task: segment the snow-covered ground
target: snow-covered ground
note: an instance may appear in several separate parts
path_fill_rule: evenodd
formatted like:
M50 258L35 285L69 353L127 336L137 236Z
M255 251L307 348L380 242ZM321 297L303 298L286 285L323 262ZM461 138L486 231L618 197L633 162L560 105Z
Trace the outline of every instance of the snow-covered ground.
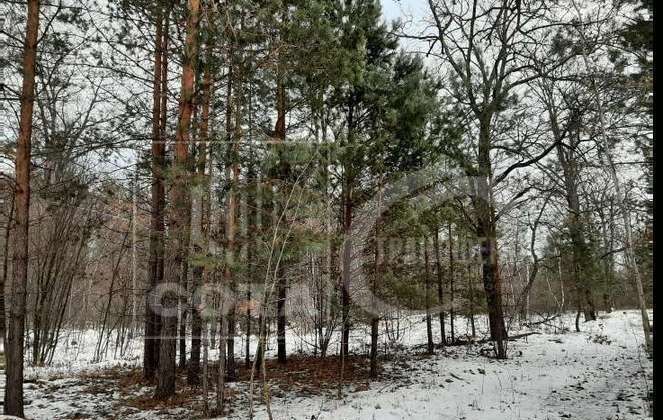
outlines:
M316 419L472 419L482 420L503 419L554 419L571 418L589 420L643 419L648 417L648 407L645 398L652 389L652 362L648 360L642 347L641 323L637 311L611 313L595 322L582 324L583 332L558 335L543 333L510 343L511 358L505 362L478 356L476 347L463 347L415 361L409 367L410 384L375 384L370 390L352 394L344 400L302 399L290 401L286 399L276 401L271 405L275 418ZM566 320L566 326L573 327L573 316Z
M570 314L547 323L511 331L511 335L527 332L538 333L509 342L509 360L500 361L485 356L490 344L452 346L437 350L434 356L424 356L426 331L423 317L412 317L403 321L404 333L400 341L403 347L390 347L390 359L383 361L384 378L363 386L347 383L343 399L338 399L335 392L305 393L273 385L271 408L274 419L481 419L561 419L606 420L650 418L648 396L652 389L652 362L644 353L640 318L637 311L618 311L603 315L596 321L582 324L582 332L574 333L574 315ZM132 398L148 400L153 389L140 382L140 372L134 369L140 365L140 341L136 340L125 355L98 363L92 363L95 339L92 331L79 336L75 346L59 348L53 367L27 368L26 398L31 402L26 407L26 416L37 419L76 418L174 419L200 416L201 391L189 389L181 393L177 403L164 406L131 403ZM248 418L247 382L230 383L232 418ZM305 343L308 338L293 334L288 337L289 349L295 352L311 350ZM363 355L368 335L358 329L352 342L356 351ZM465 335L468 325L463 318L456 325L457 336ZM265 406L260 404L256 406L256 418L267 418ZM478 332L486 332L485 319L478 319ZM238 358L242 357L243 346L236 345ZM434 321L434 332L439 333L439 325ZM330 354L336 350L335 343L330 346ZM560 333L564 327L571 331Z

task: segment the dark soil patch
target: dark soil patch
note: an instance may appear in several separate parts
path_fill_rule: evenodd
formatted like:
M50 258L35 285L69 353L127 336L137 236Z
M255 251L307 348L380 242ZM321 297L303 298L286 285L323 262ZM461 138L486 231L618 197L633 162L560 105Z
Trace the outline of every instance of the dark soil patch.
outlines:
M341 381L341 369L342 363L339 356L329 356L324 358L300 356L291 356L284 365L270 359L265 361L267 374L266 375L270 385L274 385L283 390L290 390L309 395L319 393L323 390L333 389ZM367 385L370 380L368 362L365 357L357 356L348 356L343 363L343 381L344 385L353 384ZM242 368L238 376L239 381L250 381L251 370ZM262 381L262 373L255 373L254 382Z
M176 377L176 396L164 401L153 399L154 381L145 380L141 369L120 366L92 372L86 372L79 375L75 382L85 385L85 390L91 395L119 393L119 397L114 405L117 410L116 414L121 418L123 412L150 411L175 418L181 417L184 413L174 414L169 411L179 409L187 410L186 418L202 414L202 389L200 385L192 386L187 383L186 369L178 369ZM275 358L266 360L266 377L269 385L271 397L282 397L286 395L295 395L304 397L319 395L337 395L341 378L341 360L339 356L316 357L291 355L285 364L280 364ZM364 356L351 355L343 360L343 383L345 392L355 392L367 390L372 380L369 375L369 360ZM226 410L232 411L238 406L245 406L248 400L248 393L251 369L238 364L236 384L225 389ZM388 369L380 369L379 381L403 379L410 366L394 356L380 360L391 362ZM213 409L218 375L218 363L210 363L208 370L209 400L210 408ZM262 386L263 376L261 372L256 372L254 378L254 404L262 405Z

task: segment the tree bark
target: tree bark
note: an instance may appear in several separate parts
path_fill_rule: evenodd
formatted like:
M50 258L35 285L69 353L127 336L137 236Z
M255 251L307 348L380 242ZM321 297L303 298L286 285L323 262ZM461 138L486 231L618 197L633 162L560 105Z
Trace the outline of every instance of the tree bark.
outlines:
M384 257L384 240L381 234L382 226L382 216L378 214L375 229L376 255L375 256L375 271L372 286L372 297L375 298L377 293L377 288L381 285L383 277ZM377 313L377 309L372 302L371 321L371 334L370 357L370 367L369 376L372 378L377 378L377 355L378 351L379 317ZM381 209L382 191L381 184L378 190L378 209Z
M431 284L429 262L428 237L424 236L424 245L425 291L426 317L427 343L427 352L429 355L434 353L434 347L432 329L432 319L430 310L431 302Z
M202 335L201 339L202 343L202 378L203 408L203 414L205 418L209 417L209 402L208 398L209 388L208 382L209 360L209 351L208 328L207 321L204 321L202 327Z
M453 245L452 226L450 222L448 225L448 243L449 251L448 249L449 259L449 271L450 293L450 322L451 344L455 343L455 310L454 306L455 292L454 284L455 270L453 249Z
M492 171L490 157L490 123L491 115L482 115L480 122L479 145L479 172L476 178L476 186L477 192L474 202L477 219L477 235L480 241L482 264L482 272L484 288L486 296L491 337L497 344L497 357L501 359L506 358L506 350L505 341L507 337L503 311L501 283L498 268L498 262L495 212L492 195Z
M20 111L19 134L17 142L15 166L16 181L15 194L15 224L11 302L7 348L6 388L4 402L6 414L24 418L23 399L24 337L26 310L26 292L28 276L30 191L30 177L32 118L35 95L35 70L36 66L39 18L39 0L27 0L27 17L22 68L23 76Z
M149 248L149 289L145 297L145 329L143 363L143 374L146 379L153 379L158 365L159 333L160 316L153 309L155 297L155 287L160 283L163 276L163 257L164 215L165 197L163 173L165 157L165 139L163 135L165 128L161 126L161 107L164 85L163 80L165 63L163 26L163 9L157 5L153 91L152 124L152 168L151 203L151 226Z
M226 179L230 186L225 205L225 265L223 272L224 286L234 294L230 299L230 306L226 315L227 333L225 338L227 349L226 371L228 381L235 381L236 373L234 353L235 317L236 304L234 295L236 288L235 273L236 237L238 218L238 187L240 170L239 157L240 127L238 123L233 124L233 116L239 118L238 96L233 85L238 79L233 57L234 51L229 52L229 70L227 90L226 128L228 149L226 161L225 174Z
M227 336L224 312L225 312L225 306L223 303L226 297L222 296L221 301L219 318L220 316L219 341L219 354L218 373L217 382L216 405L216 414L223 416L225 398L224 400L227 358L226 351L226 334Z
M340 223L343 240L342 259L342 270L340 282L341 300L341 318L342 323L341 340L341 355L343 359L349 352L349 345L350 321L349 315L351 302L350 291L352 264L352 239L354 204L355 170L352 161L346 161L343 165L343 172L341 196L341 214ZM347 124L347 142L350 146L355 143L355 132L357 124L355 115L357 104L357 93L353 91L348 101Z
M443 346L446 345L445 318L444 309L443 311L444 300L443 285L444 287L439 243L439 227L436 226L433 238L433 244L435 255L436 273L437 277L438 297L440 308L439 314L440 330L441 337L440 338L440 342Z
M264 182L260 182L261 206L260 213L267 217L261 217L261 230L266 233L272 228L276 227L276 220L274 208L274 198L271 174L268 173ZM270 320L267 311L268 303L265 298L259 309L258 318L258 343L255 356L254 364L256 372L260 372L263 365L263 360L265 353L266 341L269 331ZM271 273L266 273L267 276L271 277Z
M15 198L13 190L12 192L10 204L9 215L6 223L4 239L3 268L2 278L0 280L0 352L4 352L7 330L6 308L5 301L5 289L8 276L9 263L10 241L14 215L14 204Z
M206 175L209 134L209 121L212 90L212 83L210 69L210 60L211 56L209 43L206 49L206 57L202 88L201 120L200 124L198 148L197 171L201 183L200 188L204 188L204 192L209 192L209 184L211 180ZM189 384L200 384L200 367L201 337L203 325L198 301L199 295L198 290L202 285L206 269L203 265L194 268L193 272L191 302L192 313L191 336L191 351L189 364L187 368L187 378ZM211 197L206 193L201 192L198 196L198 217L194 242L194 249L198 252L207 254L209 241L208 236L208 227L210 214L209 201Z
M349 354L349 342L350 322L349 318L350 302L350 294L349 290L351 278L352 250L352 225L353 211L351 186L346 185L344 189L345 190L343 204L343 223L342 223L344 235L342 261L341 296L342 337L341 340L341 355L345 357Z
M187 382L191 385L196 385L200 384L200 367L201 349L202 321L199 310L200 301L196 291L202 284L204 267L193 267L193 282L192 280L193 289L191 297L192 316L191 327L191 343L190 358L187 367Z
M614 253L611 252L614 246L614 236L615 232L614 217L614 209L613 202L611 199L608 205L608 214L606 215L603 209L599 208L598 210L601 222L601 227L603 247L605 255L602 262L605 277L603 298L604 308L607 313L612 312L612 305L611 288L614 282L615 273L614 266L615 266Z
M470 246L469 237L466 243L467 251L467 258L466 265L468 285L469 301L469 310L471 329L472 338L476 337L475 316L474 293L474 285L472 269L472 262Z
M575 152L579 141L569 134L570 145L566 146L562 143L563 135L559 126L557 113L550 96L548 108L548 115L550 119L552 133L557 143L556 150L562 171L565 194L568 208L569 222L569 231L572 247L572 267L579 308L585 314L585 321L596 320L596 314L591 287L588 283L589 277L586 268L586 261L590 257L584 234L584 225L581 214L580 200L578 192L578 164ZM567 131L571 132L577 127L567 127ZM552 96L551 91L547 94Z
M257 275L256 258L256 248L257 242L251 232L255 232L259 229L257 221L258 212L256 194L256 188L258 183L252 160L246 173L250 184L247 200L246 256L248 267L248 277L246 295L246 326L245 361L245 369L251 369L250 341L252 330L251 326L252 314L252 284L256 279ZM252 136L251 129L251 111L249 111L249 135L250 141ZM251 109L251 99L249 99L249 109Z
M162 306L167 310L176 311L178 297L173 289L176 285L182 285L187 279L183 278L185 261L187 239L190 219L190 205L188 197L189 147L190 126L193 107L194 82L195 74L194 68L197 52L198 25L200 6L200 0L188 0L187 32L182 74L180 104L180 111L175 144L175 158L173 162L173 184L171 191L172 212L170 229L173 251L172 267L164 277L170 282L169 289L162 298ZM172 313L162 317L162 325L157 383L155 398L160 399L166 399L175 394L175 371L177 316Z
M277 76L276 95L277 117L274 132L277 153L279 153L279 165L276 176L280 182L280 188L284 193L287 187L287 183L289 176L289 163L285 144L286 130L286 93L284 83L284 78L282 64L279 59L277 66ZM287 279L285 275L285 266L280 263L277 278L277 358L279 363L286 363L287 358L286 339L286 323ZM278 209L279 207L274 203L273 208ZM284 207L281 211L287 211Z

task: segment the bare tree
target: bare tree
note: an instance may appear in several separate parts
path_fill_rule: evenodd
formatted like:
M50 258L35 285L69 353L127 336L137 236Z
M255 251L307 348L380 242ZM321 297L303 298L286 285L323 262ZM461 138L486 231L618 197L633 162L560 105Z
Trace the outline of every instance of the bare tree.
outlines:
M431 42L430 51L439 43L439 53L434 54L448 64L454 77L453 94L468 113L468 119L476 128L476 140L470 141L472 157L462 155L459 160L467 175L472 177L472 200L477 238L480 242L483 271L483 282L487 301L491 338L496 341L498 358L506 358L505 340L507 336L504 320L501 279L499 275L496 230L498 217L494 194L497 186L514 171L531 165L544 157L554 148L554 144L543 148L539 144L533 145L529 142L506 146L496 130L497 119L510 107L519 88L538 78L541 74L560 64L556 62L541 64L545 44L542 37L557 25L549 23L547 3L533 3L516 0L491 1L487 0L469 0L457 2L442 0L427 0L437 34L413 37ZM508 159L513 163L497 174L494 155L501 148L508 151Z
M585 321L596 320L596 314L592 286L589 282L590 277L587 269L589 253L585 236L585 223L579 194L580 172L583 168L581 144L581 133L582 119L586 105L574 98L572 88L565 90L553 77L540 81L536 90L540 92L541 101L547 113L551 132L556 145L557 158L562 170L562 174L559 182L562 186L568 209L568 215L569 233L572 245L573 275L576 288L578 308L579 312L584 312ZM549 171L554 179L559 178L553 172ZM576 329L579 330L579 326L576 322Z
M588 75L589 87L592 93L598 116L598 132L597 143L605 156L605 168L612 180L615 191L616 199L623 221L625 233L625 253L626 261L633 275L642 321L646 349L650 354L653 350L653 343L650 324L646 304L642 279L633 248L631 213L625 199L623 187L616 169L612 148L608 139L606 118L603 101L597 84L595 66L590 62L589 53L593 46L587 36L583 15L577 2L572 1L580 23L577 27L578 35L581 41L583 64Z

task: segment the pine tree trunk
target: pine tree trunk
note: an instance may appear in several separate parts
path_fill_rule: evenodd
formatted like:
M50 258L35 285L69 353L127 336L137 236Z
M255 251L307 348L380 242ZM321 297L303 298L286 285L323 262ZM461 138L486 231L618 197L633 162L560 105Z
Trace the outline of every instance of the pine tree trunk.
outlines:
M370 365L369 376L372 378L377 378L378 375L377 370L377 357L378 349L379 327L379 318L374 315L371 319L371 334L370 357Z
M14 214L14 208L15 194L12 192L10 204L9 215L7 219L5 230L4 239L3 268L2 278L0 280L0 352L4 353L7 330L6 331L7 324L5 298L5 290L6 282L8 277L10 244L11 231L12 229Z
M604 253L608 254L603 257L604 278L605 276L603 298L604 308L607 313L611 313L612 309L611 288L614 282L614 254L612 251L614 244L614 216L613 203L611 199L609 204L607 216L603 211L603 209L599 209L599 213L601 218L601 227Z
M246 298L247 305L246 312L246 328L245 361L245 367L247 370L251 368L251 361L250 346L252 319L252 284L257 278L256 255L257 241L255 236L250 233L259 231L258 220L259 213L257 196L258 192L259 180L254 166L255 158L252 150L249 160L249 164L247 174L247 182L249 185L247 201L246 245L246 256L248 275ZM251 84L249 82L248 101L248 141L253 143L253 92Z
M286 363L287 358L286 345L286 309L287 287L285 283L286 281L283 268L279 267L277 276L278 286L277 309L277 361L282 364Z
M439 241L439 227L436 227L433 237L433 244L434 248L438 291L438 297L440 308L439 314L440 330L441 338L440 336L440 341L443 346L446 345L445 318L443 307L444 303L444 296L443 289L444 287L440 252Z
M210 338L210 347L214 348L216 347L217 331L219 323L219 321L215 316L210 323L210 334L209 332Z
M185 264L186 249L190 220L190 203L188 198L189 146L190 126L193 107L194 82L195 74L194 69L197 53L197 38L200 0L189 0L186 42L182 73L180 105L180 111L175 144L175 158L173 162L173 185L171 189L172 214L170 227L173 259L172 265L164 279L169 281L169 291L165 293L162 299L163 308L172 313L162 316L162 325L157 383L155 398L160 399L166 399L175 394L175 368L177 324L177 309L178 297L174 290L174 286L180 286L187 280L181 276L186 273Z
M227 334L225 324L226 326L224 313L226 305L220 304L220 311L219 315L220 319L219 342L219 357L217 383L216 404L216 414L223 416L224 406L225 380L226 376L227 355L226 357L226 336ZM226 297L222 296L222 302Z
M39 18L39 0L27 0L27 17L22 68L23 76L20 105L19 135L17 141L15 167L16 182L15 193L15 221L12 283L7 346L6 390L4 400L5 414L24 418L23 399L24 337L26 310L26 292L28 276L30 191L30 177L32 118L35 95L35 67L36 67Z
M206 56L204 73L202 85L202 103L198 150L197 172L200 179L207 179L201 186L205 192L198 193L198 218L195 228L196 233L194 240L194 249L198 252L208 253L209 241L208 234L209 230L210 204L209 184L211 179L205 178L208 161L207 156L208 152L210 108L212 92L212 83L209 65L211 57L210 47L208 43L206 50ZM207 270L202 266L194 267L193 274L191 301L192 314L191 333L191 351L187 374L188 384L200 384L200 365L201 335L203 326L199 308L200 303L198 290L203 284L203 279Z
M208 398L209 388L208 382L209 362L209 347L208 326L206 320L202 326L202 335L201 339L202 343L202 379L203 405L203 414L206 419L209 415L209 402Z
M192 283L194 291L192 295L191 305L192 309L191 334L191 346L189 363L187 366L187 382L191 385L198 385L200 382L200 366L201 346L202 320L198 309L200 302L198 295L195 291L198 287L202 285L203 271L203 267L195 267L193 270L193 281Z
M160 91L161 98L160 111L160 145L159 156L161 165L159 169L161 169L159 180L161 181L161 195L160 208L161 232L157 258L159 274L158 279L162 280L164 275L165 245L165 204L166 200L165 187L165 174L162 172L167 170L166 163L166 145L168 142L167 132L168 112L168 99L169 95L168 80L168 60L169 36L170 14L172 10L170 6L166 11L163 27L162 56L162 68L161 81L162 85ZM161 325L161 320L159 315L157 315L157 333L159 333ZM156 360L158 361L158 348L156 348L157 356Z
M350 296L350 288L352 265L352 229L354 206L354 186L355 180L354 169L352 163L348 162L344 164L343 171L341 198L341 231L343 239L342 262L342 270L340 282L341 300L341 353L342 359L349 354L349 344L350 322L349 316L351 299ZM347 136L348 138L347 142L351 145L355 143L355 137L356 123L355 119L356 93L353 92L348 104L347 124L348 130Z
M270 228L275 228L276 225L274 207L273 191L271 179L269 173L264 183L260 183L261 205L261 213L267 217L261 217L261 231L268 232ZM254 364L256 372L260 372L262 368L266 345L265 340L270 321L268 317L267 308L268 303L263 299L258 315L258 343L256 351Z
M233 56L234 52L230 51L229 56L230 63L226 98L227 102L226 117L226 128L228 149L226 158L225 177L230 186L227 195L225 206L225 267L223 271L224 286L234 294L236 288L235 271L236 243L236 235L238 219L238 188L240 168L239 163L239 133L240 128L236 123L233 128L233 117L237 117L236 113L240 112L237 99L238 95L234 91L233 83L237 80L235 73L235 66ZM236 376L234 352L235 320L236 301L233 295L230 299L230 306L225 317L227 332L225 339L227 350L226 368L228 381L234 381Z
M349 186L346 186L345 198L343 201L343 228L344 236L342 260L341 297L342 334L341 343L341 355L345 357L349 355L349 342L350 322L349 318L350 302L350 295L349 290L351 278L352 250L352 242L351 237L352 233L352 217L353 209L351 199L352 194Z
M252 300L251 289L251 283L247 283L247 290L246 299L247 303L246 316L246 332L245 355L245 368L250 370L251 362L250 346L251 330L251 304ZM252 257L251 253L249 251L248 253L247 259L250 263Z
M382 226L382 219L380 214L378 214L375 230L376 252L375 259L374 276L372 284L372 295L375 299L377 292L377 288L381 285L383 277L384 257L384 242L381 234ZM377 355L378 351L379 317L374 303L372 303L371 320L371 334L370 357L370 367L369 376L372 378L377 378ZM381 184L378 191L378 209L381 209L382 189Z
M275 124L274 135L276 149L280 156L280 164L277 170L276 176L280 181L280 188L285 194L287 187L287 183L289 176L289 166L287 152L285 148L286 126L286 93L283 78L282 64L279 62L277 66L277 82L276 91L277 119ZM285 268L283 264L279 264L277 279L277 358L280 364L286 363L287 358L286 339L286 323L287 279L285 275ZM279 208L275 202L273 206L275 210ZM285 212L288 209L282 208L281 211Z
M427 344L427 354L434 354L434 347L432 329L432 319L430 310L431 302L431 284L429 264L428 238L424 235L424 251L425 285L425 293L426 315Z
M472 267L472 262L470 246L469 237L466 243L467 260L466 265L468 286L469 296L469 312L472 338L476 338L475 318L474 295L474 291Z
M495 341L497 346L497 357L501 359L506 358L506 346L505 341L507 337L503 311L501 278L499 278L495 213L490 182L492 171L490 157L490 115L483 115L480 122L479 143L479 174L476 178L476 185L475 210L477 217L477 236L480 241L482 264L482 272L484 288L486 295L489 322L491 335L491 339Z
M182 264L181 284L179 296L180 304L179 315L179 324L178 322L179 329L178 333L179 347L179 360L178 365L179 369L184 369L186 366L186 330L188 314L188 301L187 297L188 291L188 252L186 250L181 258ZM183 248L188 249L188 240L187 243Z
M236 333L236 323L235 310L236 308L234 304L233 306L227 315L227 357L226 364L227 378L228 382L234 382L237 378L236 362L234 356L235 352L234 347L235 342L234 338Z
M454 284L455 270L453 249L453 245L452 226L450 222L448 225L448 244L449 248L448 252L449 256L449 271L450 293L450 322L451 344L455 343L455 312L454 308L455 302L455 291Z

